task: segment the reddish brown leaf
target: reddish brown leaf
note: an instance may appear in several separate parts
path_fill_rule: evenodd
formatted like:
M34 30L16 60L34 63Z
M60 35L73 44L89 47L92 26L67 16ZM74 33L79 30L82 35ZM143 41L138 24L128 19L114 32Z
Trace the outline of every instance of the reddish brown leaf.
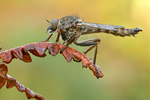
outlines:
M43 42L39 42L41 43L33 43L23 46L12 49L5 51L4 51L0 53L0 57L4 63L9 63L11 62L13 58L18 58L25 62L31 62L32 60L29 53L27 52L29 51L34 55L40 57L45 57L46 55L45 53L47 49L50 54L54 56L58 54L60 49L64 48L64 45L55 43ZM40 95L35 93L31 90L28 88L26 88L18 82L13 78L11 76L7 75L6 74L8 70L6 65L2 64L0 64L0 88L3 87L7 79L7 83L6 87L8 88L12 88L14 86L21 92L25 92L27 96L28 99L33 98L37 99L38 100L47 100L41 96ZM72 62L71 61L73 57L78 60L81 60L82 62L83 67L87 68L88 66L90 70L92 70L94 75L98 78L104 77L98 65L93 65L93 61L87 57L87 56L80 52L70 47L68 47L63 50L62 54L68 62Z
M35 44L35 48L39 55L43 57L47 55L45 53L47 49L47 44L43 42L41 43L39 43Z
M53 42L41 42L47 44L47 48L48 50L55 44Z
M41 96L42 95L36 94L35 98L38 100L47 100Z
M54 56L58 54L60 49L64 48L64 45L55 43L47 42L41 42L39 43L32 43L27 45L12 49L5 51L0 53L0 58L1 58L3 62L8 63L10 63L13 58L17 57L24 61L25 62L30 62L32 61L30 56L28 52L29 51L34 55L39 57L43 57L47 55L45 53L48 48L49 53ZM78 60L82 60L82 65L87 68L89 65L90 70L92 70L95 76L98 77L102 77L103 75L101 71L98 66L95 69L95 64L94 66L92 60L87 57L87 56L80 52L72 48L68 47L65 49L64 49L62 53L66 60L69 62L72 60L72 56L73 57ZM100 74L97 74L98 73Z
M49 49L49 54L52 54L50 55L54 56L58 54L60 49L59 44L53 43L53 44Z
M100 71L100 67L96 65L89 65L89 69L93 71L93 74L98 78L96 79L101 78L104 76L101 70Z
M21 92L25 92L25 87L23 85L16 81L16 88L19 89L17 90Z
M47 48L47 45L43 45L42 41L41 43L33 43L30 45L30 44L24 46L24 49L25 51L30 51L34 55L39 57L45 57L46 55L45 52ZM46 46L45 48L44 46ZM39 46L42 45L42 46ZM43 47L43 48L42 48Z
M0 64L0 72L1 74L6 75L8 71L8 69L6 65L4 64Z
M67 48L62 51L62 54L68 62L71 62L73 55L72 50L71 52L71 48L70 50L68 46Z
M78 52L74 51L73 54L74 58L77 60L82 60L82 57L80 52Z
M31 62L32 60L29 54L29 53L24 51L23 48L16 48L11 51L20 59L25 62Z
M102 78L103 76L102 71L101 71L99 66L95 65L93 65L93 61L82 53L81 53L74 49L75 50L71 50L73 51L73 57L74 55L75 59L80 60L82 60L82 66L86 68L89 66L89 69L92 70L94 75L98 78ZM72 49L72 48L71 47L71 49Z
M15 86L16 80L10 76L8 74L7 76L9 81L7 81L6 89L7 88L11 88Z
M5 76L8 70L6 65L4 64L0 64L0 89L3 87L6 81L6 79L2 76Z
M3 87L6 81L7 80L1 77L0 78L0 89Z
M3 87L6 82L7 79L7 83L6 88L12 88L14 86L19 90L17 91L24 92L25 92L28 98L34 98L38 100L46 100L46 99L42 97L42 96L38 94L33 92L33 91L28 88L26 88L18 82L13 78L11 76L7 75L6 74L8 70L6 65L4 64L0 64L0 90L2 86Z
M87 65L92 65L92 61L90 61L90 59L86 57L82 56L82 66L87 68L89 66Z
M97 70L97 78L102 78L104 76L101 70L99 69L101 68L97 65L95 65L95 66ZM89 66L89 68L90 68L90 67Z
M30 50L34 50L35 48L35 43L32 43L22 46L25 52L29 51Z
M23 52L23 56L22 61L27 62L32 62L32 60L28 52Z
M38 57L44 57L40 55L39 54L35 49L33 50L29 50L32 54Z
M12 51L18 58L22 60L23 58L22 48L14 48Z
M9 63L12 61L12 57L11 52L12 51L8 50L7 51L0 53L0 57L2 60L4 62L8 64Z
M28 88L25 89L26 92L25 92L28 99L34 98L36 96L34 92Z
M15 59L19 58L12 52L14 51L10 51L13 53L11 53L12 59L17 58Z

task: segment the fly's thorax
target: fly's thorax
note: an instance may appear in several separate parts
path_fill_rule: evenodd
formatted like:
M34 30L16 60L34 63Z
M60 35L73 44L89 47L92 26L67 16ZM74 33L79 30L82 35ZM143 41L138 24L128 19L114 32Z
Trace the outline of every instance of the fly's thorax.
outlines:
M61 36L64 41L67 40L68 42L73 38L78 36L81 35L80 28L78 27L74 28L76 27L72 27L68 28L67 29L65 28L59 28L58 31L61 35Z
M82 22L78 17L74 16L67 16L63 18L62 18L60 22L60 24L58 28L58 33L59 31L61 35L63 40L65 41L66 39L69 43L70 40L80 34L80 29L77 25L77 23L81 23Z

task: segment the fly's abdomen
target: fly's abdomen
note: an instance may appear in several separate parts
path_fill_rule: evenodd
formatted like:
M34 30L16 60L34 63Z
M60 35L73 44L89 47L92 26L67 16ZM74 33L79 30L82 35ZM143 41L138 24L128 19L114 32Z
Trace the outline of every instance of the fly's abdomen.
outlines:
M142 31L142 29L138 28L138 27L134 29L126 29L126 28L122 26L110 25L99 24L89 23L78 23L77 26L80 26L81 34L85 34L96 33L102 32L103 33L108 33L112 34L116 36L123 36L121 37L128 36L133 35L133 36L139 32L140 31Z

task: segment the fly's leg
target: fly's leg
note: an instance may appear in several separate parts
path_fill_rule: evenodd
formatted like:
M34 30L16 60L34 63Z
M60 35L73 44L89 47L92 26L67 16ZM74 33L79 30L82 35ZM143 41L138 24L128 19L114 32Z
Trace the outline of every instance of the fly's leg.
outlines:
M52 32L46 40L42 42L46 42L49 41L49 40L53 34L55 32Z
M95 53L94 53L94 60L93 60L93 64L95 64L96 63L96 56L97 56L98 44L100 43L100 39L92 39L92 40L86 40L86 41L78 42L76 41L74 42L76 45L79 45L79 46L91 46L88 50L85 51L84 54L88 53L89 51L92 50L94 47L97 47L95 48ZM73 58L74 61L76 61L76 62L80 62L81 60L77 60ZM92 46L91 45L92 45Z
M56 39L56 43L59 41L60 33L59 31Z
M63 47L60 51L61 54L63 50L77 38L75 37L74 37L68 42L67 43L64 48ZM62 43L65 44L65 43L66 42Z
M48 38L43 42L45 42L49 41L49 40L53 34L54 32L55 31L51 32L51 33ZM59 41L60 33L59 31L56 39L56 43L57 42Z
M56 39L56 42L53 44L52 45L50 48L50 49L59 41L60 33L59 31ZM52 35L48 36L51 37L51 36ZM48 40L50 38L46 39ZM47 41L46 41L46 42L47 42Z
M92 46L87 50L84 52L82 53L86 54L96 46L94 45ZM73 61L77 62L81 62L81 60L77 60L74 58L73 57Z

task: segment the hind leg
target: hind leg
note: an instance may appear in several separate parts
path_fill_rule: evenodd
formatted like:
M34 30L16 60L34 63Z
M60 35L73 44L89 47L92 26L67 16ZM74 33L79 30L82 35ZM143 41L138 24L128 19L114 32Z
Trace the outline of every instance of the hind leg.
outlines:
M75 41L74 42L75 44L79 46L92 46L83 53L86 54L87 53L95 47L96 47L95 50L93 64L97 63L96 62L96 59L98 47L98 43L99 44L101 40L99 39L93 39L89 40L79 42ZM82 60L76 60L74 57L73 59L74 61L79 62Z

